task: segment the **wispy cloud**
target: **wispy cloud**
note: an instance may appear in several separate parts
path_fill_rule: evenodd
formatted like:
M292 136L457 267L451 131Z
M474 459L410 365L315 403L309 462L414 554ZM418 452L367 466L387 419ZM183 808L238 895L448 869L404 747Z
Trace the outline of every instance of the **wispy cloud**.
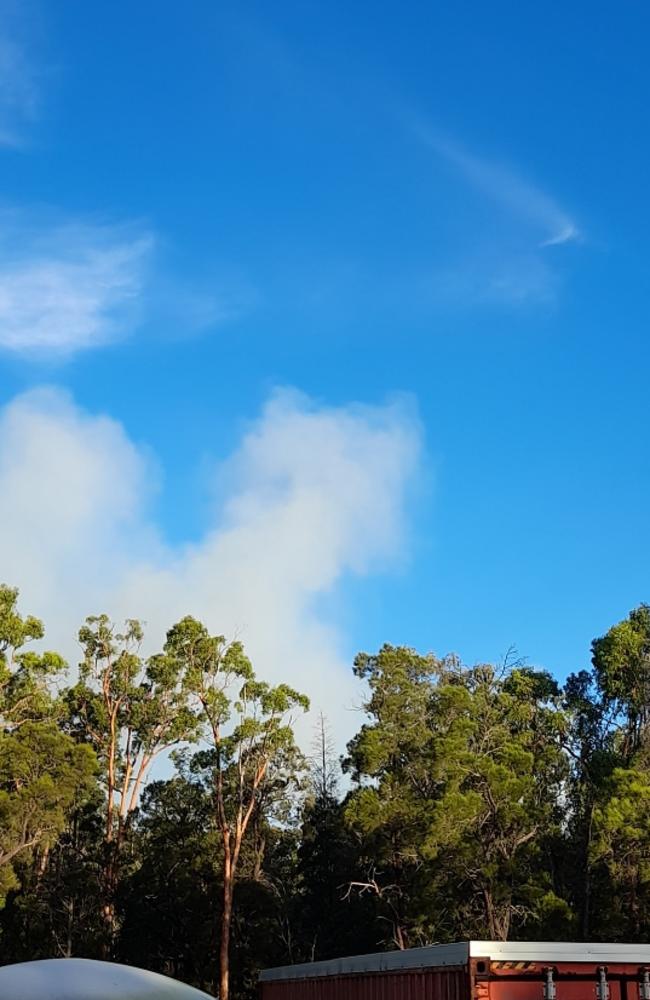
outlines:
M151 234L109 226L67 225L36 231L15 225L4 228L0 245L0 347L13 352L65 355L83 349L98 346L122 334L132 319L142 289L146 266L153 243Z
M576 222L557 203L554 199L509 167L469 153L456 143L439 134L429 125L419 120L414 122L414 129L423 142L452 165L457 168L466 181L509 212L522 223L530 226L538 231L537 243L539 247L557 246L578 238L580 234Z
M142 224L116 224L63 220L53 211L20 211L0 208L0 349L39 361L64 360L81 351L97 348L127 337L145 327L156 330L156 336L176 339L208 331L236 321L257 303L256 291L240 278L215 267L202 274L189 273L186 261L179 263L170 244Z
M465 211L458 230L461 246L449 251L447 259L423 279L427 293L437 299L472 307L490 304L520 307L535 304L550 305L557 299L563 276L558 258L548 252L552 248L582 241L580 228L574 217L551 196L513 167L476 154L437 129L425 118L402 108L400 114L403 123L416 138L451 168L455 179L480 196L475 217Z
M26 131L37 117L40 102L41 88L39 82L39 73L26 39L26 32L17 30L16 18L10 16L11 11L7 9L7 4L3 2L0 12L0 146L19 148L25 143Z

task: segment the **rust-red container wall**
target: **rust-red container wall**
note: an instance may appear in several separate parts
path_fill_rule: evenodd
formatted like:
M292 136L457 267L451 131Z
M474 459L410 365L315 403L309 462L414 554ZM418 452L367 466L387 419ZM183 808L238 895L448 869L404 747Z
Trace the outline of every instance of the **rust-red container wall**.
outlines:
M312 978L280 979L261 983L261 1000L545 1000L544 982L547 963L517 962L493 962L489 960L471 959L466 967L429 968L340 975L325 975ZM552 966L557 1000L601 1000L598 990L599 964L586 963L557 963ZM607 1000L644 1000L640 987L641 967L637 964L608 964L606 968Z
M469 1000L469 978L467 968L431 969L354 975L328 976L310 979L270 981L262 984L262 1000Z
M526 969L507 969L508 963L493 962L489 965L489 974L484 977L477 973L473 1000L543 1000L543 967L536 963L520 963L527 965ZM557 1000L596 1000L599 974L599 966L591 963L556 963L552 965ZM608 964L606 968L606 979L609 1000L640 1000L640 968L638 964Z

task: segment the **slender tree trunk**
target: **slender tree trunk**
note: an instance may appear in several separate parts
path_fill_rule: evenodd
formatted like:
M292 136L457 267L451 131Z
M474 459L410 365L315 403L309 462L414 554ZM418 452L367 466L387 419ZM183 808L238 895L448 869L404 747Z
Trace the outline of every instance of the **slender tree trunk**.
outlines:
M501 912L495 903L490 888L485 888L483 892L489 935L491 940L499 940L506 941L508 937L511 913L511 906L507 905Z
M223 910L221 924L219 963L219 1000L229 1000L229 952L232 917L232 911L234 884L234 872L228 851L224 857L223 876Z
M399 922L394 922L393 927L393 940L399 950L406 950L408 946L403 928Z
M37 881L40 881L43 877L46 871L49 859L50 848L46 846L40 854L38 858L37 867Z
M594 805L592 801L589 806L589 814L584 845L584 878L583 899L582 922L582 940L589 941L591 909L591 866L590 851L592 835Z
M101 953L104 960L109 960L113 957L117 932L117 918L115 900L119 876L119 859L118 854L119 844L114 840L107 845L108 855L104 875L103 884L102 919L104 927L104 938L101 949Z
M66 910L66 948L64 957L71 958L73 954L73 933L75 917L74 906L74 899L70 898L66 902L65 906Z
M587 860L585 867L583 898L582 927L582 941L589 941L590 929L591 903L591 872L589 863Z

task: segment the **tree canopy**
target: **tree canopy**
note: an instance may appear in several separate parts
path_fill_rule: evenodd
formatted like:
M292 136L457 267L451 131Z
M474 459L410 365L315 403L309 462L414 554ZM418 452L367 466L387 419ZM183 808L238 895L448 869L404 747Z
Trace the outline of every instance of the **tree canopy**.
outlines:
M43 623L20 610L15 588L0 586L0 942L6 963L51 955L108 957L165 972L222 997L252 998L259 967L464 938L646 940L650 926L650 606L642 604L591 643L591 662L563 681L518 659L466 665L457 655L438 656L395 644L357 655L353 667L363 694L363 717L345 752L337 758L326 718L316 716L313 752L304 754L296 741L295 722L308 708L307 698L287 684L260 680L241 642L213 633L190 615L171 625L158 654L142 656L143 626L135 618L119 625L102 613L85 618L78 635L83 655L76 674L57 653L45 651Z

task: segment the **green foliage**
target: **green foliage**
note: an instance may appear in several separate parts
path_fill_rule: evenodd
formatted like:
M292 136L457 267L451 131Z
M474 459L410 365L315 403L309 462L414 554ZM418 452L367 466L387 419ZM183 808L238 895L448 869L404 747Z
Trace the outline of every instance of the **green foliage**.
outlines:
M33 616L23 617L17 610L18 591L3 585L0 591L0 902L4 901L8 891L19 886L19 868L25 857L50 848L64 828L69 811L79 804L90 791L96 771L96 759L90 748L78 746L57 724L59 713L48 683L66 667L63 659L52 652L37 653L23 649L27 643L44 638L43 624Z
M636 940L643 939L650 917L650 776L647 771L634 768L616 768L603 787L593 815L593 836L590 846L590 860L593 865L603 864L607 871L610 883L616 887L619 901L623 903L624 912L619 918L626 931L626 936Z
M351 781L345 795L338 794L338 768L322 716L309 774L294 734L295 717L309 707L306 697L286 684L271 685L257 677L241 643L228 641L188 615L169 630L162 651L146 659L141 654L142 628L135 619L118 628L105 614L88 618L79 633L84 655L76 681L66 690L65 662L56 653L42 652L43 625L18 611L18 592L5 586L0 589L0 937L4 962L53 955L102 956L159 970L214 993L252 999L259 967L467 937L646 940L650 927L650 609L642 604L592 643L592 666L567 678L562 691L553 676L520 663L466 666L456 657L436 658L399 645L357 655L353 670L365 689L365 720L349 744L343 766ZM171 777L145 784L154 759L168 753L177 770Z
M18 962L55 956L68 957L75 955L100 958L103 929L99 907L103 824L101 791L96 787L90 798L68 815L65 828L52 846L37 851L33 858L23 856L18 863L21 891L10 893L4 910L0 912L0 931L4 959L9 962Z
M121 888L120 901L123 919L120 937L122 958L133 964L143 964L142 959L146 955L146 967L192 983L203 989L213 989L216 982L216 963L206 958L216 954L219 884L220 837L215 827L209 788L180 774L171 779L152 783L144 794L139 816L133 849L139 862L125 879Z
M71 730L81 739L93 745L104 767L109 794L118 796L122 818L134 810L147 769L155 757L182 741L192 741L198 737L199 722L187 703L191 684L180 659L164 653L153 656L145 663L138 653L143 637L142 626L135 620L128 620L123 631L119 631L106 615L88 617L78 635L85 655L79 669L79 682L67 692L67 707Z
M611 627L605 635L592 642L592 660L596 681L605 702L621 725L617 747L628 761L642 748L647 749L648 725L650 718L650 606L643 604L631 612L628 618Z
M184 676L183 688L197 728L209 739L210 749L197 753L193 766L195 773L207 769L216 783L221 827L228 829L248 815L250 820L257 806L275 790L285 789L293 783L302 762L295 743L292 722L293 711L307 711L309 703L306 697L285 684L273 686L256 678L251 664L240 642L228 643L223 636L211 636L203 624L187 616L169 630L161 660L173 665L174 676Z
M17 726L28 720L44 719L53 714L54 708L48 681L62 673L66 666L65 661L54 652L34 653L23 648L27 643L42 639L44 635L44 629L41 621L33 616L22 617L17 608L18 591L0 583L0 723L6 728Z
M68 812L89 793L96 770L96 761L90 748L78 745L52 722L26 722L16 730L3 733L0 738L0 876L4 892L16 886L14 860L37 847L42 849L50 847L64 828Z
M194 742L200 735L201 719L190 707L191 679L187 664L170 648L144 662L139 653L144 631L137 620L129 618L121 632L106 614L88 617L79 632L79 640L84 653L77 684L66 692L67 726L76 739L93 747L101 766L101 778L105 791L105 826L103 852L101 909L105 925L103 957L110 957L116 945L118 926L116 902L123 870L124 852L131 833L132 821L145 780L155 759L181 742Z
M592 643L592 672L583 671L567 680L565 700L571 716L570 738L567 745L573 761L570 789L571 808L567 841L577 879L567 881L578 906L582 933L608 937L622 935L637 941L646 933L647 916L650 912L647 873L650 841L641 809L647 800L647 769L650 762L650 606L642 604Z
M372 951L381 945L381 935L377 929L375 899L368 893L362 895L349 891L352 883L363 881L364 873L360 865L358 842L346 820L345 805L333 795L326 793L308 800L303 811L295 877L297 890L293 902L293 923L301 932L293 935L293 961L309 961L332 958L342 954Z
M568 770L560 739L567 723L558 706L559 690L548 674L520 668L499 673L489 665L466 669L454 658L441 662L403 648L384 647L376 657L358 657L357 673L369 681L370 693L366 709L371 718L350 745L349 764L359 785L346 806L348 819L367 841L369 862L384 874L384 884L373 874L365 886L387 903L395 944L444 934L444 926L434 923L423 898L436 893L436 886L456 884L464 897L461 916L455 918L473 936L507 937L514 916L522 921L534 917L541 890L537 855L559 821L557 801Z
M273 687L257 678L240 642L227 643L223 636L211 636L205 626L188 615L168 631L163 654L185 676L189 697L204 735L208 737L210 748L197 754L192 764L193 773L203 775L212 788L215 824L221 835L222 855L222 908L220 918L219 975L218 989L221 1000L228 1000L230 984L230 947L233 917L234 891L240 869L242 850L251 834L266 815L285 802L287 789L296 784L302 761L294 739L291 713L309 709L308 699L284 683Z

